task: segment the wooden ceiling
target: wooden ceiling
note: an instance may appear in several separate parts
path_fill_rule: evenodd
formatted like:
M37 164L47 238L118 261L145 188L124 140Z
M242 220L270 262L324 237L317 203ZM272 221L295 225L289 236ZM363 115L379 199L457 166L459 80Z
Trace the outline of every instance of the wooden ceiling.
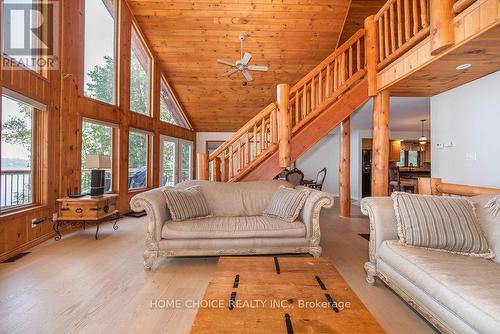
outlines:
M498 60L500 59L500 25L496 26L463 45L454 49L435 60L430 64L420 69L406 78L402 79L390 87L391 96L432 96L462 85L500 70L500 64ZM471 67L462 71L457 71L456 67L462 64L471 64Z
M358 30L364 27L364 20L369 16L376 14L382 7L386 2L386 0L352 0L351 3L340 39L339 40L339 46L343 43L349 38Z
M286 1L262 0L127 0L136 19L168 79L176 92L196 131L235 131L275 98L275 88L278 83L288 83L292 85L334 50L339 39L349 6L350 0L292 0ZM249 64L270 66L270 71L266 73L251 72L255 80L246 86L242 85L241 73L234 74L230 79L221 76L229 67L215 63L218 58L233 61L240 58L240 43L238 37L241 33L249 35L244 48L254 56Z

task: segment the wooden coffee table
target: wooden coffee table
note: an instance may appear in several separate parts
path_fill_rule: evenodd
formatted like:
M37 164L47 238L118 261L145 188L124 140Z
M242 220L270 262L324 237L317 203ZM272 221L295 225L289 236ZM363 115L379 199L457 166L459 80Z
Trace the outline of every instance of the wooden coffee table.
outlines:
M385 333L380 326L327 258L293 257L270 257L220 257L217 269L207 289L190 333Z

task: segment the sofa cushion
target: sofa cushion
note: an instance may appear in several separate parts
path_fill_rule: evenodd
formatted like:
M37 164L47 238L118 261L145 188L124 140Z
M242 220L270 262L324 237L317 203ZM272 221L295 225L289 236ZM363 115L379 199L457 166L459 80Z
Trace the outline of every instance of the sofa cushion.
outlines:
M394 192L392 196L397 221L399 238L402 243L414 246L429 248L466 255L478 256L489 258L494 256L480 227L474 209L474 204L467 199L454 197L418 195L400 192Z
M376 256L451 311L456 314L478 331L486 333L494 333L496 329L500 328L500 265L490 260L474 257L464 256L421 248L404 246L393 240L383 242Z
M273 195L281 185L292 188L294 186L285 181L276 180L244 182L214 182L198 180L193 180L180 183L175 188L185 189L196 184L200 186L207 202L211 213L215 216L228 216L232 217L245 216L255 216L262 215Z
M299 189L299 190L288 188L281 186L275 193L271 199L268 206L264 212L264 216L281 219L287 222L292 222L296 220L306 200L310 193L310 189Z
M194 186L183 190L172 188L164 188L164 192L168 208L170 212L173 221L181 221L189 219L208 216L210 213L208 206L199 186Z
M231 238L286 237L305 237L306 233L305 225L299 221L295 221L291 223L283 221L279 219L261 216L245 216L241 217L211 217L193 220L188 220L181 222L169 222L165 223L162 229L162 238L167 239L202 239Z
M469 198L475 205L478 221L484 233L490 247L496 255L493 259L496 263L500 263L500 214L494 215L485 206L495 195L480 195Z

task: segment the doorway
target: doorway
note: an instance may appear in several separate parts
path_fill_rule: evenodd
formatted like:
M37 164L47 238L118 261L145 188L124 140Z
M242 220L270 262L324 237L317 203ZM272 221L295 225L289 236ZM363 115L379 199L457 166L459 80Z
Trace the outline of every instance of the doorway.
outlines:
M192 179L193 175L193 142L190 141L161 135L160 140L160 173L159 177L160 185L165 186L173 186L177 183Z

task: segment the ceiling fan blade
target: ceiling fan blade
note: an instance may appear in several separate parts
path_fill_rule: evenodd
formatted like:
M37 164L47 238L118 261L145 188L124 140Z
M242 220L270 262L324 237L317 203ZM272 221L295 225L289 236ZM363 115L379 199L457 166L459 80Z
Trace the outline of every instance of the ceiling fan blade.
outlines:
M251 75L247 70L243 70L242 73L243 76L247 82L253 81L253 77Z
M252 54L247 52L245 52L241 61L243 63L241 64L247 65L252 57Z
M222 75L225 77L228 77L237 72L239 70L235 68L236 69L232 69Z
M253 71L264 71L262 72L268 71L268 67L266 66L250 65L249 67L248 65L248 70Z
M233 66L234 68L235 64L232 63L224 60L218 59L217 62L221 64L226 64L224 65Z

